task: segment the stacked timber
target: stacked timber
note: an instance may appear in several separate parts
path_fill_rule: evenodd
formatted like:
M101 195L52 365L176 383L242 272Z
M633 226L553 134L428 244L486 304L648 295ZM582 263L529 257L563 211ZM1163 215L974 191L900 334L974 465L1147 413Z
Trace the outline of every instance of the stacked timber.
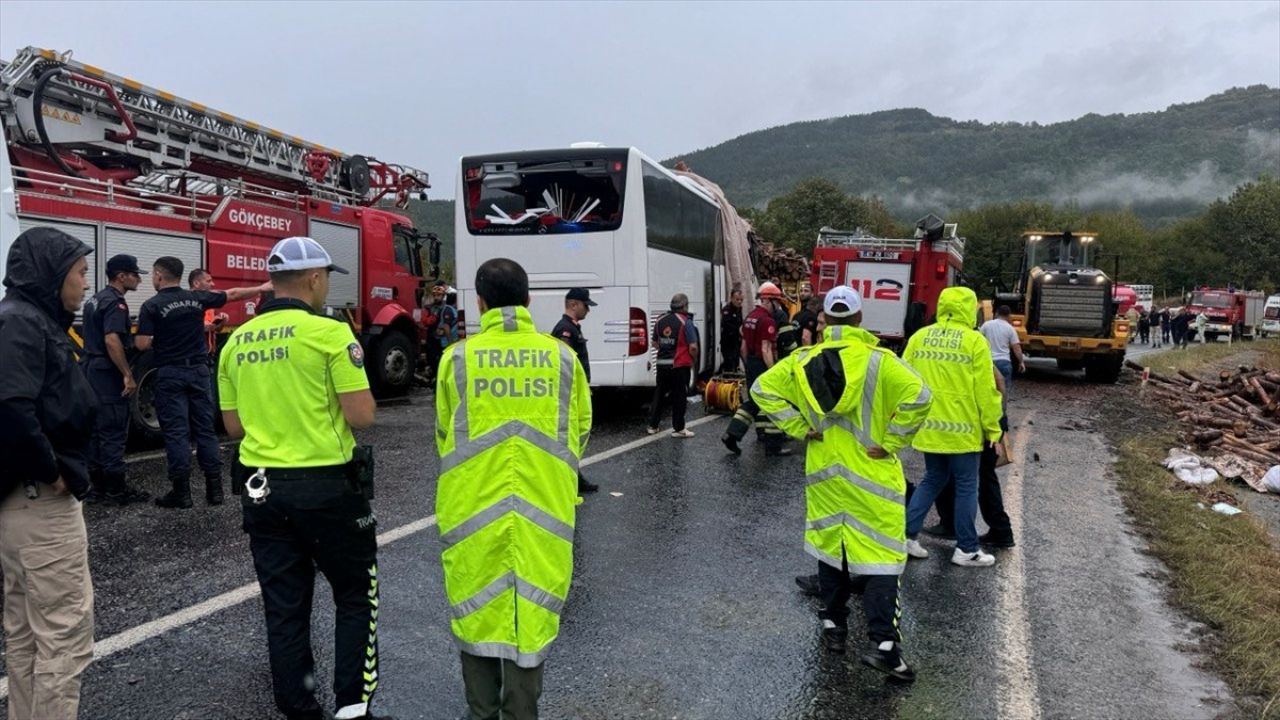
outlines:
M785 283L803 282L809 280L809 259L792 248L778 247L752 233L755 252L755 275L762 281L768 280Z
M1204 451L1213 448L1232 454L1263 472L1280 463L1280 370L1243 366L1233 370L1223 370L1215 377L1202 377L1180 369L1174 376L1161 374L1126 360L1127 367L1147 374L1149 391L1170 406L1187 428L1185 435L1186 441Z

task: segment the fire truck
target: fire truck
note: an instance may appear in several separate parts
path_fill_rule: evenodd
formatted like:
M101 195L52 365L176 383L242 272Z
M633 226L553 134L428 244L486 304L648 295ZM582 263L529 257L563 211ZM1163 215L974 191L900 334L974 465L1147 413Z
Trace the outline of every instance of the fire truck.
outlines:
M861 229L845 231L825 227L820 230L811 265L811 283L815 293L820 294L840 285L848 285L858 290L863 298L863 327L879 337L883 345L901 351L908 337L936 315L938 297L943 289L955 283L962 269L965 241L957 233L956 224L948 224L932 214L918 221L914 237L898 239L877 237Z
M18 232L37 226L57 227L96 249L90 257L90 295L104 285L106 259L121 252L135 255L144 269L159 256L177 256L188 269L207 268L220 288L256 284L267 280L265 256L275 241L304 234L318 240L351 275L333 275L326 312L350 323L365 348L371 382L380 395L401 394L411 387L420 350L427 337L421 307L428 280L438 274L439 242L389 205L400 207L430 186L426 172L331 149L110 73L48 50L26 47L11 62L0 61L0 139L4 145L0 199L0 258ZM151 400L150 354L131 356L140 389L133 401L133 420L142 430L158 428ZM255 301L228 303L224 335L255 314ZM133 316L154 291L146 281L127 297Z
M1221 336L1226 336L1234 340L1243 338L1254 339L1259 333L1264 316L1264 311L1267 299L1265 293L1258 291L1240 291L1228 288L1214 289L1202 288L1192 292L1190 301L1186 307L1193 317L1203 312L1208 320L1205 329L1205 339L1211 342L1215 341Z

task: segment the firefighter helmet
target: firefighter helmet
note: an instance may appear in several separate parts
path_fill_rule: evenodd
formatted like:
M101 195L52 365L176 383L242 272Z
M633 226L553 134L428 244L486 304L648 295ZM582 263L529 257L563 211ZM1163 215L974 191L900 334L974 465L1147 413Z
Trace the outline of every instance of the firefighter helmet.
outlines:
M783 293L775 283L766 281L767 282L762 283L758 291L758 297L767 299L771 298L778 299L783 299Z

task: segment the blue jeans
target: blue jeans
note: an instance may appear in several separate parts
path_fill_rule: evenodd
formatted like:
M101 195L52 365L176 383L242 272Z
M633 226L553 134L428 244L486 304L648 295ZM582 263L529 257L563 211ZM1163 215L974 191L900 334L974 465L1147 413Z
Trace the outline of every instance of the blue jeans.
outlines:
M907 508L907 536L912 539L919 533L929 509L942 489L951 481L955 485L955 497L954 529L959 550L969 553L977 552L979 546L976 525L978 475L981 453L941 454L925 452L924 456L926 467L924 479L915 489Z
M1008 399L1011 394L1014 372L1011 360L997 360L993 363L1005 380L1005 392L1002 397L1002 409L1007 417L1007 413Z

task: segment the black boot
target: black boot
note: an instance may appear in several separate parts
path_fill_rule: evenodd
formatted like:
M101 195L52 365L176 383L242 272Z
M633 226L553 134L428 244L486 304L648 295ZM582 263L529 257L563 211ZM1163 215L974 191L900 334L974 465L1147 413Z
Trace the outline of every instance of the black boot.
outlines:
M132 488L127 483L124 474L117 475L113 474L106 477L106 499L120 506L136 502L144 502L150 498L150 494L144 491Z
M860 658L864 664L881 672L897 681L907 683L913 682L916 678L914 670L908 666L902 658L900 644L890 641L885 641L875 646Z
M1013 548L1016 544L1011 530L1000 531L992 530L978 537L980 544L995 548Z
M812 575L798 576L794 577L796 583L804 595L812 597L821 597L821 592L817 574Z
M172 488L170 492L155 500L156 505L163 508L186 509L192 508L193 504L190 492L189 479L185 478L171 478Z
M846 652L847 646L847 636L848 632L847 627L839 626L830 620L824 619L822 622L822 634L824 645L828 651L835 653L842 654Z
M224 501L224 494L222 484L221 477L207 477L205 483L207 504L211 506L222 505Z
M578 494L580 495L597 492L599 490L599 486L590 482L580 473L578 475Z
M83 501L85 503L101 503L105 498L106 494L104 477L102 473L90 471L90 489Z

